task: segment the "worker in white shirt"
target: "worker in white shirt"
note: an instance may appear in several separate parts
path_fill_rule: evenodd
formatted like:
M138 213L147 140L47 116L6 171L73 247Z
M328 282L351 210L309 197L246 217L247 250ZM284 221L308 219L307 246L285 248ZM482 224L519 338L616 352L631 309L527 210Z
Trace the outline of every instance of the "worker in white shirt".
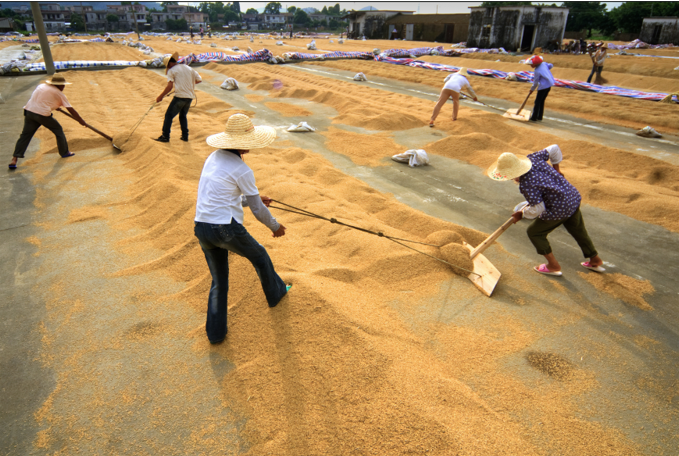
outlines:
M434 128L434 123L439 114L441 109L451 96L453 100L453 109L452 120L456 122L459 108L459 99L461 90L464 89L470 93L474 101L479 101L467 78L467 68L461 67L458 72L450 75L445 80L445 84L440 94L439 100L435 106L431 117L429 126Z
M590 54L593 64L592 70L587 80L588 83L590 83L595 73L597 74L595 79L595 83L601 82L601 75L605 61L607 57L607 51L608 47L605 43L599 47L594 55Z
M178 63L178 53L176 52L164 60L168 82L163 92L157 97L156 102L161 102L164 97L174 89L175 95L166 112L162 130L162 135L156 139L156 141L169 143L172 123L173 119L178 115L182 134L181 141L189 141L189 133L187 115L191 104L196 97L194 87L198 84L202 82L201 76L187 65Z
M16 144L12 160L9 165L9 169L17 169L18 158L23 158L29 144L36 131L42 126L46 127L56 136L58 151L61 157L69 157L74 155L69 149L63 129L57 120L53 117L52 111L64 106L81 125L86 126L86 123L71 105L63 92L66 85L70 85L61 74L55 74L52 78L36 88L24 109L24 123L23 130Z

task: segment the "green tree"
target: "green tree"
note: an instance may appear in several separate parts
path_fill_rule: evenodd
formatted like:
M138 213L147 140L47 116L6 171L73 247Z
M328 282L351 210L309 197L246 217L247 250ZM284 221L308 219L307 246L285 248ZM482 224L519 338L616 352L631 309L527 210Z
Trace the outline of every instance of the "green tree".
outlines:
M266 5L264 12L270 14L279 14L282 7L281 3L279 2L271 2Z
M311 23L311 20L307 13L302 9L297 9L293 17L293 23L296 24L307 25Z
M679 3L675 2L640 2L628 1L615 8L610 12L610 16L614 22L617 29L623 32L630 33L639 33L643 22L643 18L655 16L675 16L679 15Z
M606 4L598 1L584 1L582 2L574 1L563 2L563 6L569 8L568 18L566 26L566 31L575 31L588 30L588 37L592 37L592 30L604 28L607 20L611 20L606 15Z
M293 14L293 16L297 9L297 7L295 6L290 6L287 8L287 12Z
M179 31L184 31L188 29L188 24L186 20L182 18L178 20L166 19L165 23L166 22L168 30Z
M240 6L240 4L237 0L230 5L230 9L239 15L240 15L241 11Z
M333 11L334 15L338 16L341 15L341 11L339 3L338 3L333 7Z
M18 14L13 11L13 10L9 8L5 8L5 9L0 10L0 17L8 17L13 18Z
M515 1L517 2L511 1L483 1L480 6L483 7L490 7L513 6L531 6L531 1Z
M119 20L119 16L114 14L108 14L106 17L107 22L111 23L120 21Z
M71 26L77 31L84 31L85 29L85 24L83 19L80 15L76 13L72 13L71 18Z
M256 15L259 14L257 10L253 8L249 8L246 12L247 15L251 15L252 14Z
M334 18L331 18L329 22L329 26L331 29L335 29L339 28L340 24L338 20Z
M163 7L162 11L165 12L167 12L167 6L172 5L176 5L179 3L176 1L170 1L166 2L161 2L161 6Z
M325 14L326 16L328 14L328 10L326 6L324 5L321 11L321 14Z

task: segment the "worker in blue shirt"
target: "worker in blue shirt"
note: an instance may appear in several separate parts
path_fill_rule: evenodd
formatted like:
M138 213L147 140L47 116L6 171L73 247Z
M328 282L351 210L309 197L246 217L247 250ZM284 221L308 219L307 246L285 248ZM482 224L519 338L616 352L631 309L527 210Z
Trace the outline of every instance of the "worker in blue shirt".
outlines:
M530 91L531 93L537 88L537 94L530 121L542 121L544 110L544 104L551 88L555 83L554 77L549 70L554 66L549 63L543 62L542 57L535 55L526 61L534 70L534 81Z

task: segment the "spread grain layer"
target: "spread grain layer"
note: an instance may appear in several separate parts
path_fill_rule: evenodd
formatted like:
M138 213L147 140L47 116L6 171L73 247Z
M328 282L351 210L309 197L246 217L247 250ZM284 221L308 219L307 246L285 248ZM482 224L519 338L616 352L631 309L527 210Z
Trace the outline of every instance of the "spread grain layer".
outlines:
M39 129L40 151L20 165L34 168L38 209L53 216L40 225L44 234L30 241L43 255L67 255L82 242L69 236L75 230L88 231L105 253L122 258L91 265L76 255L70 273L43 279L48 315L39 329L43 339L41 361L55 373L56 386L35 416L40 429L34 445L43 453L92 454L108 443L118 453L154 453L170 447L179 454L321 455L450 454L493 454L634 455L639 450L621 431L585 416L576 401L599 386L591 372L562 356L526 351L549 332L507 315L491 315L483 325L467 326L433 321L421 332L402 317L440 298L442 290L456 298L481 303L478 290L443 264L377 237L301 215L274 212L289 232L279 240L247 213L245 226L268 250L281 277L295 286L277 308L268 310L254 271L240 256L230 258L229 335L222 345L211 347L204 334L204 311L211 278L193 231L196 192L203 161L212 150L204 143L207 136L222 131L228 116L239 111L204 92L189 116L191 143L178 142L178 124L169 145L150 140L160 132L164 108L155 109L133 135L129 130L164 86L165 77L139 68L91 73L66 72L68 97L85 119L104 131L115 132L123 153L113 154L107 141L67 119L60 119L75 155L64 168L52 169L57 144L49 131ZM582 191L585 202L679 231L677 167L596 144L559 138L513 125L498 116L461 107L460 121L442 127L450 136L425 146L428 153L453 157L485 168L503 151L530 152L558 141L567 156L561 170ZM479 244L487 235L427 216L339 171L318 153L280 141L244 157L256 176L261 194L375 231L443 246L421 249L471 268L460 243ZM285 115L304 116L299 107L271 100L296 97L336 108L335 125L324 132L328 147L362 165L384 165L384 159L404 149L391 136L391 131L425 126L433 103L357 85L304 75L287 68L262 65L211 67L268 94L269 106ZM69 198L56 198L50 190L59 185L93 195L89 204L58 210ZM536 370L536 384L504 368L504 361L515 354ZM80 279L94 275L106 279L100 288L80 290ZM342 124L382 131L373 135L347 132ZM649 293L647 288L626 286L627 293ZM505 274L521 286L521 276L508 269ZM77 152L108 149L102 157ZM114 282L122 288L105 292ZM284 85L274 90L274 79ZM475 379L473 389L464 379Z

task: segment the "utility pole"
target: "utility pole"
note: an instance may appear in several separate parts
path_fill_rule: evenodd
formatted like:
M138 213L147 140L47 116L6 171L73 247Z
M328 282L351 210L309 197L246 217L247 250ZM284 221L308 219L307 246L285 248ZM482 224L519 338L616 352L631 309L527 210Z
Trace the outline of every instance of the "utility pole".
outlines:
M137 13L135 9L134 10L134 5L131 5L136 32L138 36L138 41L140 38L140 34L139 34L137 18Z
M87 17L83 9L82 0L80 3L81 9L81 13L83 20L85 29L85 33L88 33L86 22L87 22Z
M34 23L38 32L41 50L42 52L46 70L48 75L55 75L55 69L52 57L48 39L46 34L40 7L38 2L32 0L31 4L31 8L34 20Z

